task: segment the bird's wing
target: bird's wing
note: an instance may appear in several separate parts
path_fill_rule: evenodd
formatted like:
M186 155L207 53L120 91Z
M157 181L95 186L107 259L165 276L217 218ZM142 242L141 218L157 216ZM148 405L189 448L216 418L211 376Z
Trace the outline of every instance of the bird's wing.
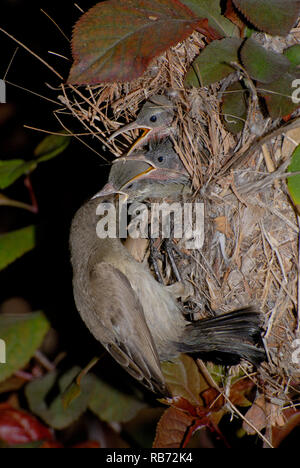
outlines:
M166 387L155 345L146 322L142 306L126 276L119 270L108 263L102 262L93 266L90 271L89 286L89 296L92 302L89 317L85 317L87 324L96 338L102 343L117 362L121 365L134 377L153 391L157 389L162 393L166 393Z

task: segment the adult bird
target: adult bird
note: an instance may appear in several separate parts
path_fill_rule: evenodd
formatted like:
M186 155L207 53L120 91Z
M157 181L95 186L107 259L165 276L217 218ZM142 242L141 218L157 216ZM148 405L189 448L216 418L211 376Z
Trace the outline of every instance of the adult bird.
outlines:
M190 323L185 319L180 305L171 293L169 289L155 280L146 266L136 261L118 238L98 237L97 226L99 219L98 211L104 203L109 218L116 223L115 197L110 193L110 203L107 205L107 196L101 191L80 208L73 219L70 236L71 258L73 269L73 287L76 306L83 320L96 339L101 342L114 359L134 377L152 391L167 394L168 390L160 366L160 361L171 361L181 353L194 353L200 356L226 363L236 363L243 358L257 365L266 357L260 342L259 314L252 308L243 309L212 318ZM140 164L148 164L140 161L125 161L124 165L133 163L138 164L135 175L131 166L126 184L123 170L121 184L128 198L134 199L136 189L135 185L141 182L139 178ZM165 169L156 168L151 170L153 184L155 184L154 174L158 175L158 185L166 175ZM178 175L180 182L183 175ZM144 166L141 173L143 178Z
M167 137L171 132L171 125L174 118L174 107L171 101L163 95L154 95L148 99L141 109L135 121L124 126L116 131L109 137L108 141L112 141L116 137L121 134L132 130L139 129L143 131L142 135L137 139L130 149L128 153L129 154L141 147L152 141L156 141Z

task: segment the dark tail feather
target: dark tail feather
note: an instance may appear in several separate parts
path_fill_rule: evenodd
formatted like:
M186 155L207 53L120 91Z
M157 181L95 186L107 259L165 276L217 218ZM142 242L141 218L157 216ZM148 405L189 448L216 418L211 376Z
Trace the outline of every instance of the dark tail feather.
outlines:
M190 324L186 326L181 342L177 347L178 351L185 353L194 353L205 360L231 365L237 363L243 358L257 366L266 359L266 355L261 337L260 320L259 313L250 307L238 310L216 317L202 320Z

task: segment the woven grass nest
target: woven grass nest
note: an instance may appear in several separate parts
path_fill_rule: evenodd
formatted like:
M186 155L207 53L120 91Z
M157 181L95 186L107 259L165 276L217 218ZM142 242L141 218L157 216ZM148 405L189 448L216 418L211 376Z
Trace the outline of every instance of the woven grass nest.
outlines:
M281 409L292 404L292 398L296 395L300 374L300 366L292 362L293 342L299 335L298 299L299 295L299 230L298 219L288 195L286 181L283 175L295 146L300 143L300 129L292 130L275 138L251 151L252 145L262 133L274 127L274 122L270 122L263 117L253 95L244 131L235 137L224 129L223 118L220 114L220 91L225 83L205 88L186 89L183 84L185 73L192 60L203 46L201 33L194 33L189 39L173 48L154 62L141 79L131 83L94 86L76 89L64 88L60 99L70 113L81 122L86 132L94 136L92 147L99 150L105 145L116 157L126 152L133 141L129 135L125 136L127 143L123 147L117 139L108 144L106 139L123 124L134 120L143 102L153 94L166 94L175 104L176 118L174 124L174 146L191 175L194 191L191 199L205 203L205 242L202 250L189 252L189 259L181 260L181 274L194 285L195 294L189 306L204 316L206 302L214 312L227 311L251 304L255 305L262 311L262 324L265 331L265 344L269 360L254 372L250 365L242 363L243 370L254 379L269 406L268 418L279 419ZM218 174L232 153L244 154L247 149L247 157L242 159L238 167L228 171L223 176ZM286 47L287 41L271 38L276 47ZM266 45L267 37L262 34L256 35ZM288 45L293 45L297 40L297 34L294 34ZM236 72L234 79L239 79Z

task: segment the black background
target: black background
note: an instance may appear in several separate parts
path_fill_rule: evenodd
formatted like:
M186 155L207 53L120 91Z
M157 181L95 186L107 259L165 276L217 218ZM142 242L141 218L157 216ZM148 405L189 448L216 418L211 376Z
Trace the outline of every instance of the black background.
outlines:
M5 232L32 224L37 225L37 247L0 273L0 303L11 297L23 297L31 304L33 310L44 310L52 325L59 333L61 350L67 351L67 357L63 365L67 367L74 364L85 365L95 354L99 354L99 346L86 329L77 312L73 301L72 288L72 274L70 265L68 241L70 225L73 216L82 203L102 187L108 175L109 167L101 158L74 139L68 149L60 156L48 162L41 164L31 177L33 187L38 201L39 211L38 216L19 209L0 207L0 231ZM71 0L29 2L25 0L1 0L0 26L48 62L66 79L72 63L49 54L50 49L71 59L70 44L52 23L40 10L44 9L62 29L68 37L71 37L73 25L80 16L80 12ZM54 132L61 130L60 125L52 114L57 106L18 88L7 85L7 101L9 106L13 106L13 115L4 125L0 125L0 159L32 159L34 147L44 138L45 134L23 128L24 124ZM58 92L50 89L47 84L54 88L59 85L59 79L41 63L20 46L6 77L8 81L53 99L57 99ZM3 78L15 50L18 45L0 31L0 78ZM14 199L30 203L28 191L24 186L23 178L3 192ZM104 369L107 360L113 375L115 368L109 356L105 355L102 360ZM77 2L83 10L88 10L95 2L90 1ZM100 144L90 139L88 143L98 151L102 152ZM83 131L75 120L72 123L74 131ZM118 374L123 371L117 366Z

